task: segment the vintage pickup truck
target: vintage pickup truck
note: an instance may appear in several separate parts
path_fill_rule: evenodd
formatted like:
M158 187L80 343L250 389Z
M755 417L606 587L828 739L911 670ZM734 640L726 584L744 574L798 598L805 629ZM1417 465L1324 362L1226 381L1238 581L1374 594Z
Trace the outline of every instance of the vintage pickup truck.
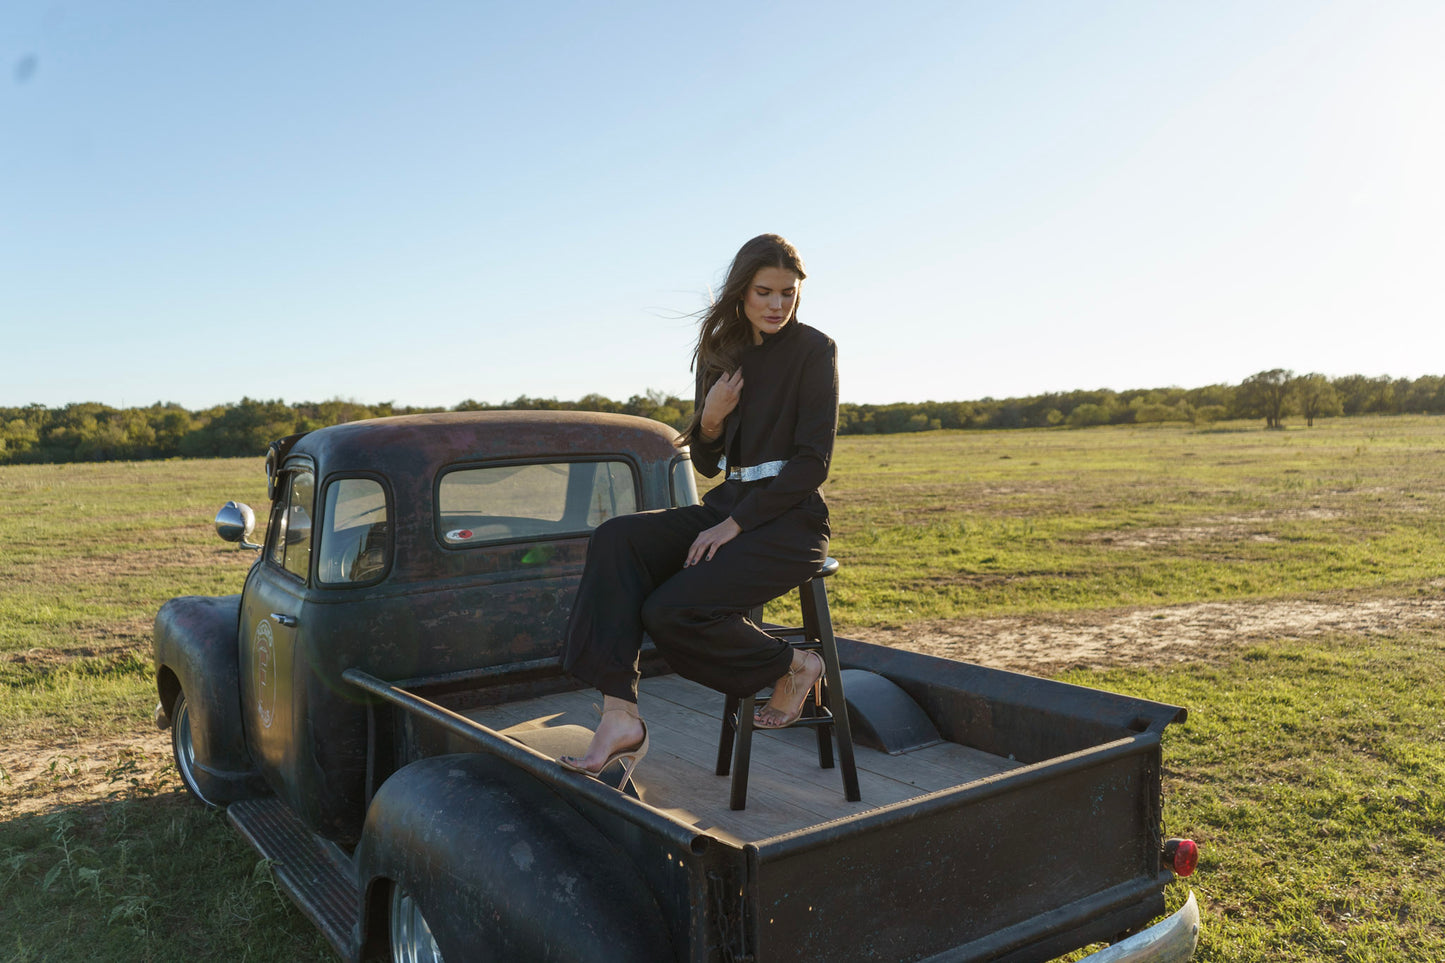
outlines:
M1098 961L1190 959L1199 929L1194 896L1165 920L1165 886L1193 869L1195 845L1163 835L1160 736L1183 708L840 638L862 801L852 803L800 730L757 734L746 809L729 809L728 781L713 770L724 697L675 676L650 646L644 647L642 697L654 748L627 791L561 768L554 758L586 747L594 697L562 672L558 653L591 530L609 516L696 502L692 468L665 426L638 418L583 413L482 411L385 418L331 427L274 442L266 459L272 503L262 545L251 545L252 510L229 502L216 519L221 535L260 552L239 596L172 598L157 614L154 637L159 726L171 729L177 768L189 792L228 816L272 865L279 882L347 960L880 960L1046 960L1104 940Z

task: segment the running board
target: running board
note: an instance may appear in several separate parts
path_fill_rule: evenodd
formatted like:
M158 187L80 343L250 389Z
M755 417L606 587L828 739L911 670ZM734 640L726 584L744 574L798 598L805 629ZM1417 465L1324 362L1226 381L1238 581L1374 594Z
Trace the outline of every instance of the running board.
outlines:
M268 859L277 882L298 907L324 934L344 960L355 961L358 940L360 896L349 861L334 847L320 840L307 830L284 803L274 797L233 802L226 810L230 821L261 855Z

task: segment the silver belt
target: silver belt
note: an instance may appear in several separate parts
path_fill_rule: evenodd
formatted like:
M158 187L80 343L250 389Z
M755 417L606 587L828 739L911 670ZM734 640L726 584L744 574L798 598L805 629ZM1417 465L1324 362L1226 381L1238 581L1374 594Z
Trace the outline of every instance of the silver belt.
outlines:
M727 479L748 482L758 481L777 476L781 471L786 462L785 460L770 461L756 466L728 467L725 457L720 457L718 464L726 473Z

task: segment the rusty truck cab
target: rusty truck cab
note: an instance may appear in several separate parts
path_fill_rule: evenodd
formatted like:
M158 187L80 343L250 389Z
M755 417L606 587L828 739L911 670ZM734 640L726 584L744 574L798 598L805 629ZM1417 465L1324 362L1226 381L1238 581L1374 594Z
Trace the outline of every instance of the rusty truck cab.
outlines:
M350 423L311 432L279 450L272 467L273 502L260 560L249 572L239 616L241 710L247 750L263 778L315 832L348 845L360 832L367 749L366 713L362 694L341 679L353 666L387 679L425 676L557 657L592 528L614 515L691 503L697 498L687 458L671 444L676 432L650 420L568 412L490 411L406 416Z

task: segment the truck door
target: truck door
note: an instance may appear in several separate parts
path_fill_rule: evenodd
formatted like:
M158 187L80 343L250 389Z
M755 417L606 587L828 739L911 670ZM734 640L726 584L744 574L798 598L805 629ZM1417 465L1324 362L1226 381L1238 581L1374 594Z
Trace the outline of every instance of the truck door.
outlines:
M277 789L290 783L284 774L295 757L298 736L293 710L294 659L297 633L304 628L305 604L311 569L312 519L314 515L314 474L308 466L283 469L276 490L261 563L253 571L244 594L241 615L241 689L243 718L250 754L269 783Z

